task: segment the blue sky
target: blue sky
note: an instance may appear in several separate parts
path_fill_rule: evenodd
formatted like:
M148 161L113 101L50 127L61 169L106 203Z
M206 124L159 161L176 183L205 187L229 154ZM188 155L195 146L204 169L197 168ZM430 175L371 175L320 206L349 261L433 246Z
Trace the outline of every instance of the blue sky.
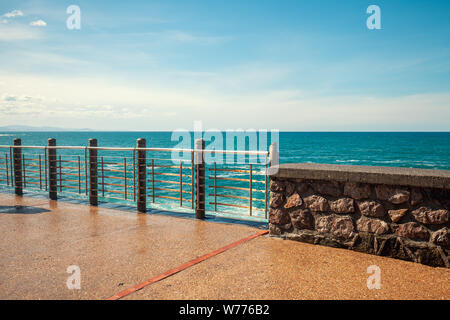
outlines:
M191 129L194 120L202 120L204 128L218 129L237 128L272 129L306 131L450 130L450 1L324 1L211 0L193 1L7 1L0 2L0 126L17 124L79 128L87 127L100 130L172 130L180 128ZM66 8L73 3L81 8L81 30L69 30L66 26ZM381 8L381 30L368 30L366 8L373 3Z

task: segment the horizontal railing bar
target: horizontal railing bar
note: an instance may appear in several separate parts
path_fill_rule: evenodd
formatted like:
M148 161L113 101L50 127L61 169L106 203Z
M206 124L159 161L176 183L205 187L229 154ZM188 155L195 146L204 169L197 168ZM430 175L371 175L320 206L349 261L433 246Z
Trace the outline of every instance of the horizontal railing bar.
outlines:
M65 175L76 176L85 177L85 174L81 174L79 175L78 173L62 172L61 171L61 175Z
M41 185L41 183L37 182L30 181L26 181L26 184ZM27 176L26 178L31 178ZM39 178L40 177L36 178L39 179Z
M40 171L28 169L26 170L27 174L28 172L35 173L40 173Z
M132 172L128 170L125 172L125 170L110 169L104 168L106 169L101 169L102 171L113 172L124 173L129 173Z
M84 161L80 161L80 162L73 160L57 160L58 162L73 163L77 163L84 164Z
M56 166L56 169L67 169L74 170L78 170L78 167L72 167L60 166Z
M106 178L111 179L116 179L125 180L125 177L108 176L107 176L105 175L103 176L106 180ZM131 177L127 177L127 180L133 180L133 177L129 178ZM97 176L97 177L101 177L102 176ZM129 171L128 173L130 173Z
M26 178L37 179L41 179L40 178L39 176L29 175L28 176L27 174L23 176ZM26 171L29 172L29 170ZM28 183L28 181L25 182Z
M84 157L84 152L83 154L81 153L79 154L58 154L58 157L64 158L65 157ZM58 160L54 160L57 162L59 162L59 158Z
M231 181L235 181L248 182L251 180L249 179L232 178L220 177L207 177L210 179L224 180ZM263 181L254 180L251 182L262 183L266 183Z
M73 192L65 190L60 191L61 193L68 194L72 194L86 197L85 193L83 188L80 189L81 192ZM76 189L78 189L77 187Z
M61 178L58 180L62 181L66 181L78 183L79 181L79 180L65 179Z
M105 183L99 182L99 185L108 185L113 186L124 187L126 186L128 188L134 188L134 186L121 184L108 183L104 182Z
M246 200L250 200L250 197L239 196L227 195L213 194L209 194L209 196L214 196L227 198L242 199ZM252 198L252 201L265 202L265 200Z
M150 174L158 175L173 176L178 176L179 178L180 174L172 173L171 173L155 172ZM193 177L191 175L187 175L183 174L184 175L180 175L184 177L189 177L189 178Z
M29 148L44 149L47 147L43 146L13 146L15 145L10 146L0 145L0 148Z
M178 197L163 196L159 195L154 195L155 198L159 198L175 200L179 201L181 199ZM183 198L183 202L185 201L187 202L191 202L191 200ZM149 194L148 197L153 197L153 195Z
M179 186L180 182L181 181L177 181L161 180L154 180L150 179L146 181L149 182L161 183L174 184L178 184ZM187 185L191 186L192 184L193 183L182 182L183 185Z
M157 158L152 157L150 158L145 158L148 160L152 160L156 161L157 160L162 161L173 162L175 161L179 163L179 162L190 163L191 163L191 160L181 159L173 159ZM147 166L151 167L150 163L149 165L148 163Z
M245 206L233 204L222 203L218 203L210 202L210 204L214 204L222 206L235 207L241 208L248 209L251 207L249 206ZM260 209L258 208L252 207L252 210L256 210L259 211L264 212L264 209ZM215 212L219 212L221 211L217 211Z
M23 160L27 161L31 161L44 162L43 160L32 158L25 158L24 156Z
M210 185L209 188L223 189L240 190L249 191L249 188L238 187L224 186L218 186ZM264 193L266 191L260 190L258 190L252 189L253 192L260 192Z
M211 202L208 204L214 204L224 206L234 207L243 208L250 208L250 206L246 206L233 204L229 204L216 202L217 203Z
M27 184L27 186L22 189L28 190L32 189L31 190L43 191L42 192L46 190L43 185L42 188L38 187L36 187L28 185L28 181ZM38 185L40 184L38 183L37 183Z
M121 159L123 160L124 158L129 159L133 159L133 157L131 157L120 155L100 155L96 156L92 156L94 157L94 163L95 161L96 163L95 158L106 158ZM100 160L97 160L97 162L100 162ZM124 164L122 163L121 163L122 165Z
M257 208L258 207L253 207L252 210L256 210L261 212L265 212L265 209Z
M65 188L76 189L79 190L77 189L85 190L82 188L80 188L77 186L61 185L57 185L57 188Z
M132 197L133 194L129 194L128 192L127 196L131 196L131 199L120 198L116 197L108 196L103 196L99 195L99 198L108 199L113 199L123 201L131 202L135 202Z
M28 167L44 167L44 165L38 165L25 163L25 166ZM29 171L28 169L27 171Z
M250 217L248 214L241 213L239 212L234 212L224 211L220 210L222 211L215 211L216 213L223 214L227 214L235 216L244 217L242 218ZM265 217L256 215L251 217L256 218L259 219L264 220L264 218Z
M133 151L138 149L134 148L126 147L84 147L87 148L89 150L103 150L108 151L106 150L115 151Z
M110 162L104 161L103 164L116 165L122 166L124 165L123 161L122 163L113 162ZM133 167L133 164L131 164L127 163L127 167L129 166Z
M249 170L233 169L223 169L219 168L213 169L215 168L209 168L209 171L222 171L229 172L244 173L248 173L251 171Z
M255 155L267 155L270 153L266 151L250 151L244 150L240 151L236 150L219 150L197 149L193 149L171 148L136 148L136 150L154 151L169 152L195 152L212 153L233 154Z
M173 168L180 169L180 166L178 165L172 165L174 166L168 165L160 165L155 164L155 165L151 166L153 165L147 165L148 168L153 168L151 167L158 168L156 167L169 168ZM190 170L193 168L191 167L187 167L183 166L182 170Z
M162 188L157 187L153 188L154 187L149 187L146 189L151 190L168 191L173 192L180 193L180 190L178 189ZM181 192L184 193L188 194L192 194L192 192L182 190Z
M121 194L125 194L125 193L124 191L112 190L104 190L105 193L112 193ZM128 196L130 193L127 193Z

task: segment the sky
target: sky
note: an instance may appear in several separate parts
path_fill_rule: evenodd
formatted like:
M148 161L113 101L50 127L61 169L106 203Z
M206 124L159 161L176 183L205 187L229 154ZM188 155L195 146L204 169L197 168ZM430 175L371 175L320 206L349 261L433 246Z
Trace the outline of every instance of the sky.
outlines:
M272 129L296 131L450 131L450 1L358 0L252 0L74 1L19 1L1 0L0 5L0 126L13 125L52 126L101 130L159 130L192 129L194 121L202 121L203 129ZM81 29L68 29L66 8L77 4L81 13ZM381 29L368 29L366 22L372 14L365 12L370 5L378 5L381 13Z

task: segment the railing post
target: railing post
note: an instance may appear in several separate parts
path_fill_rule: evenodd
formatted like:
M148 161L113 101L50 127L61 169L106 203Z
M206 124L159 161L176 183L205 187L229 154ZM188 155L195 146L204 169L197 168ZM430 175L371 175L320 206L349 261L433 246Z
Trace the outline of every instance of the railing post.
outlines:
M205 147L205 141L202 139L195 139L195 155L194 159L195 169L195 212L196 218L201 219L205 219L205 200L206 194L205 189L205 169L204 156L203 151Z
M146 172L146 150L138 150L141 148L146 148L146 140L143 138L139 138L136 145L137 149L137 208L138 213L146 213L146 200L147 196L146 189L146 181L147 177Z
M15 194L20 195L24 194L23 193L22 174L22 149L20 148L13 148L13 154L14 170L15 190ZM14 146L20 146L21 144L21 139L17 138L13 141Z
M49 192L49 198L52 200L57 200L57 158L56 149L50 147L55 147L56 145L56 139L52 138L48 139L48 160Z
M275 142L271 144L269 148L269 164L270 166L268 170L267 175L272 175L277 173L279 169L279 156L278 147L276 142Z
M89 149L89 197L90 205L94 206L98 206L98 156L97 158L98 151L95 149ZM97 147L97 139L89 139L88 147Z

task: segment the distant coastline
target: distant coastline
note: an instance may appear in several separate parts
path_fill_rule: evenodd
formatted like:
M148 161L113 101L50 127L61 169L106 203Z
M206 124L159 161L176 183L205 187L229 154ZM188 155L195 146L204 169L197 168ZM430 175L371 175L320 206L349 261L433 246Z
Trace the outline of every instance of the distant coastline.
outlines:
M11 125L7 126L0 126L0 132L49 132L62 131L66 132L71 131L69 132L88 131L93 131L92 129L86 128L77 129L73 128L50 127L48 126L34 126L14 125Z
M0 126L0 132L113 132L117 133L121 132L126 133L140 132L155 133L161 133L159 132L170 133L175 130L114 130L83 128L68 128L48 126L37 126L15 125L9 125L5 126ZM380 130L376 131L370 130L350 130L346 131L334 130L329 131L323 130L311 130L307 131L297 130L281 130L278 132L287 133L326 134L342 133L343 134L361 133L362 134L367 133L371 134L400 133L450 133L450 130L415 130L417 131L409 130ZM227 130L223 129L216 132L224 132Z

